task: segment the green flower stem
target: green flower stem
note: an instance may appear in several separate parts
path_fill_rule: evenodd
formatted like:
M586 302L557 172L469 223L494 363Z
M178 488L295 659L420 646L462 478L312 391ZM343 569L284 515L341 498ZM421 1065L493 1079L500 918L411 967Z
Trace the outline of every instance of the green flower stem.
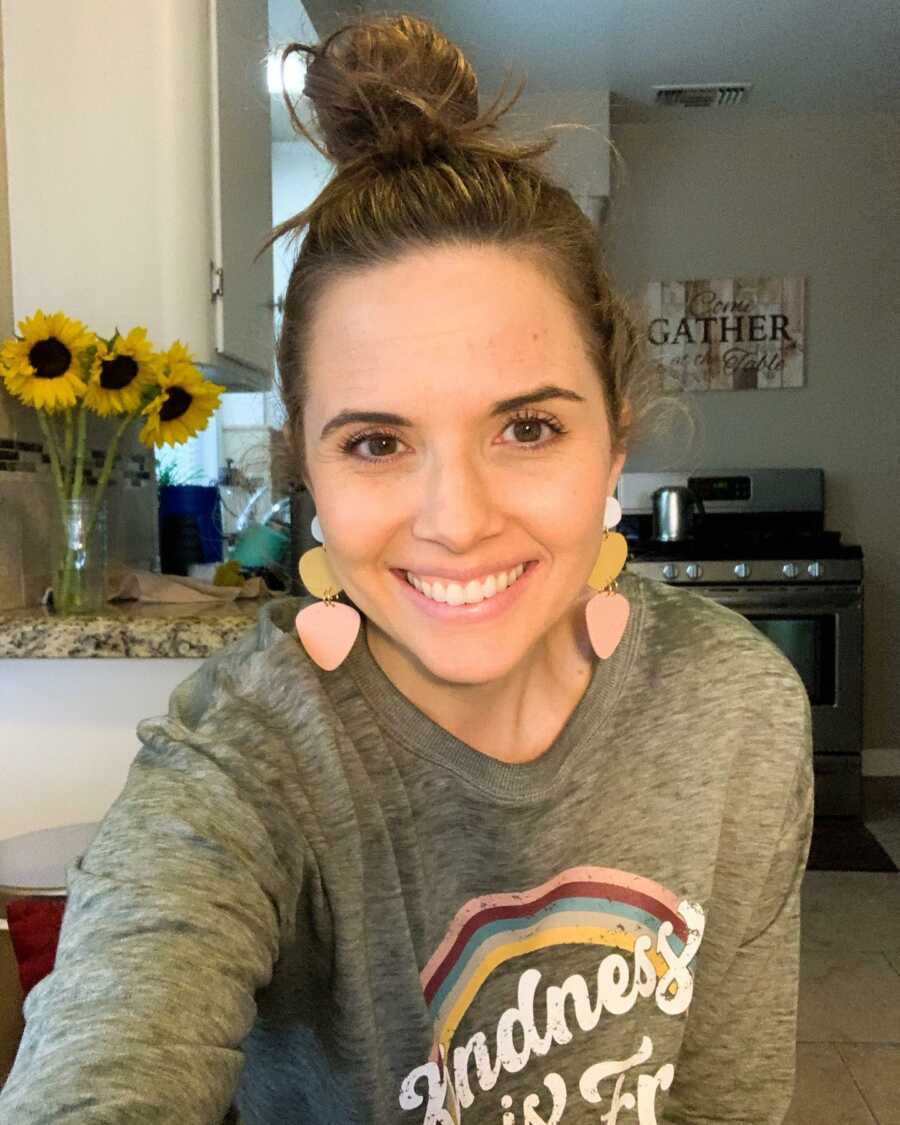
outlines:
M66 549L60 593L60 603L66 604L70 582L69 578L72 562L71 551L67 543L68 538L65 507L66 489L61 466L57 440L49 421L40 409L36 409L36 414L47 444L51 463L51 467L57 491L63 538Z
M75 462L71 492L71 499L76 500L81 498L83 483L86 436L87 413L82 402L79 402L78 411L76 448Z
M36 408L35 412L47 444L51 465L51 469L54 479L60 504L60 512L64 522L63 507L66 491L60 460L59 450L57 440L48 420L42 410Z
M66 491L71 489L73 464L72 458L74 429L73 424L73 410L70 409L65 411L64 446L64 475Z
M93 532L104 493L110 477L119 443L125 431L128 427L140 413L141 407L139 406L133 411L125 415L121 421L114 434L105 456L104 462L98 482L96 493L89 520L87 535L88 540Z
M87 414L81 400L77 408L77 417L75 447L75 459L72 474L72 478L68 495L71 500L80 500L83 485ZM71 546L67 544L65 556L61 596L62 604L67 607L72 593L71 587L72 583L74 558ZM68 528L65 534L68 540Z

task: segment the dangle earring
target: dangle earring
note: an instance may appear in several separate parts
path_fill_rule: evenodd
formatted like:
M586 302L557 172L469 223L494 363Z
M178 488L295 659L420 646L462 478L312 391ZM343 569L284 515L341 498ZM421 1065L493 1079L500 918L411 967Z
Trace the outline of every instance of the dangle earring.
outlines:
M355 642L361 623L361 616L355 608L339 602L336 597L343 590L330 565L323 545L306 551L299 560L298 568L301 580L310 593L324 599L299 611L295 619L295 627L301 643L312 660L326 671L334 670L345 658ZM321 545L324 541L317 514L311 522L311 534Z
M627 558L628 547L626 538L618 532L610 533L609 528L617 526L621 519L621 506L615 498L610 496L606 501L604 524L604 536L599 555L588 580L588 585L598 591L588 602L585 609L586 622L591 644L598 657L605 659L611 656L622 638L630 613L630 604L624 596L616 592L617 584L615 580L621 571Z
M334 670L345 658L355 642L361 623L360 614L355 608L336 601L342 588L328 561L324 545L306 551L299 560L300 579L309 592L323 600L300 610L295 619L295 627L300 640L311 659L326 671ZM608 531L621 521L621 508L615 497L608 497L606 503L603 542L587 584L599 592L588 601L585 610L586 622L591 644L598 657L605 659L612 655L622 637L629 618L630 606L628 600L616 591L616 578L623 568L627 555L627 542L622 534ZM322 545L324 538L316 515L311 522L312 535Z

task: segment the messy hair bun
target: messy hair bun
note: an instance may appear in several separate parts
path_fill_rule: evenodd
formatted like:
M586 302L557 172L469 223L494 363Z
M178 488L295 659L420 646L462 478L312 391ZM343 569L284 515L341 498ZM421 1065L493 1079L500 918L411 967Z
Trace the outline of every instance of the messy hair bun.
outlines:
M340 165L361 157L385 154L413 160L425 158L431 151L446 149L458 136L463 127L478 118L478 92L476 76L459 49L424 21L404 14L394 22L343 28L330 37L308 62L304 93L311 101L329 156Z
M552 149L556 138L545 133L529 139L493 136L499 120L521 96L524 78L505 105L508 77L491 106L480 109L477 78L462 52L430 21L405 13L353 18L318 44L289 43L281 52L282 68L292 52L306 54L305 94L316 128L306 128L285 91L286 107L296 130L336 166L335 173L309 207L272 229L262 249L285 235L300 242L284 298L283 319L276 350L278 373L287 411L295 472L309 481L303 423L310 385L308 358L314 318L325 291L334 279L396 261L409 252L433 246L495 245L532 261L571 303L603 391L613 448L623 449L660 399L658 374L646 353L646 317L610 286L598 229L561 184L535 159Z
M555 142L544 138L529 145L489 144L484 136L519 97L524 80L507 105L499 106L506 88L483 114L479 114L478 82L474 72L459 47L447 39L430 21L405 13L360 20L343 25L319 45L290 44L282 53L283 62L293 50L308 55L303 94L309 101L324 148L289 109L296 128L340 168L368 158L383 167L421 163L473 145L515 158L538 155Z

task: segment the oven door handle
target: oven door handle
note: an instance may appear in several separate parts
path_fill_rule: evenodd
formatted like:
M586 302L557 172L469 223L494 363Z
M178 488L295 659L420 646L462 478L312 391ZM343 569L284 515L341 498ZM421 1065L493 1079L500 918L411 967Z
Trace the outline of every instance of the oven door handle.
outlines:
M797 586L725 585L694 586L695 591L711 598L730 608L753 611L776 612L780 610L803 611L822 614L838 612L844 609L862 606L862 586L850 585Z

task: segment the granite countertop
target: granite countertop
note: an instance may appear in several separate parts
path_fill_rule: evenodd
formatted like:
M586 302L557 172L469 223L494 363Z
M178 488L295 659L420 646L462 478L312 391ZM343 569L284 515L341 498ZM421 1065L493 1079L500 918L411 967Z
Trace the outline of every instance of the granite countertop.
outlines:
M0 610L0 658L203 658L232 642L254 625L260 608L272 599L241 598L236 600L211 603L144 603L132 600L106 604L96 615L59 616L44 607Z

